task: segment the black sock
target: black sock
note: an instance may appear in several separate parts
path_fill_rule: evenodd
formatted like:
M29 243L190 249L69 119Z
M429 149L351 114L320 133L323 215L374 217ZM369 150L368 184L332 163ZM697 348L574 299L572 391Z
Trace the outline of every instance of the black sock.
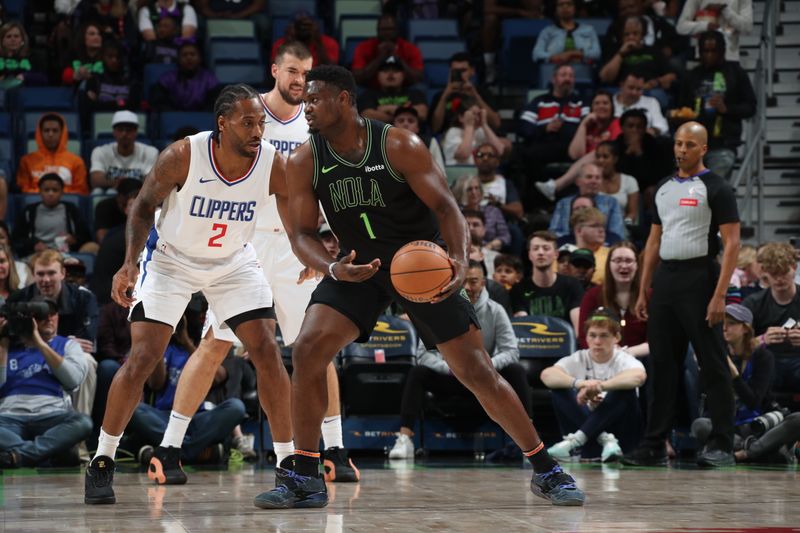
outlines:
M531 450L523 452L533 466L534 472L539 473L544 473L549 471L558 464L548 453L544 446L540 444L541 448L537 451Z
M294 460L294 471L301 476L320 477L320 456L318 452L312 452L297 450L293 456Z

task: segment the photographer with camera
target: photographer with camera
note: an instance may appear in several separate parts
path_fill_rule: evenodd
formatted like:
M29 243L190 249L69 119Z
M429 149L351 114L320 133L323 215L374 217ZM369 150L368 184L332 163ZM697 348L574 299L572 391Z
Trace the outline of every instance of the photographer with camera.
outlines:
M87 377L73 398L75 410L90 415L95 396L97 361L91 356L95 351L95 342L97 333L98 313L97 301L93 293L82 287L65 281L65 273L64 258L60 252L49 249L38 252L32 256L29 263L34 275L34 283L14 293L8 298L8 302L28 302L38 295L51 299L57 303L59 311L58 334L75 341L80 346L89 366Z
M723 332L728 352L727 362L736 396L736 407L734 445L736 461L786 462L795 463L794 455L790 449L800 437L800 413L789 414L772 400L770 391L775 367L775 358L771 351L756 339L753 328L753 313L741 304L728 304L725 309ZM711 419L700 417L691 424L692 435L702 443L706 440L712 429Z
M0 468L12 468L22 466L35 466L47 460L77 464L77 456L65 461L62 455L88 436L93 426L89 417L72 409L69 392L79 387L87 375L89 366L79 343L57 334L59 323L58 306L54 300L37 295L31 302L9 303L0 308L0 402Z

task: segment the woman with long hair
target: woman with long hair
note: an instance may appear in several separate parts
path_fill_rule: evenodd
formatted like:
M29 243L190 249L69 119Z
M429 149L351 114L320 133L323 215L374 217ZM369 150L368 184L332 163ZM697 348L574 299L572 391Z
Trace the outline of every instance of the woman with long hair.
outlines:
M753 315L750 309L740 304L728 304L723 324L723 332L728 353L727 362L731 374L736 397L734 456L737 461L796 462L794 450L795 444L800 438L800 413L789 413L772 401L771 389L775 367L775 356L755 335L753 327ZM691 430L694 437L702 443L713 430L710 418L700 417L693 422Z
M595 164L600 168L602 175L601 192L616 199L626 221L634 222L638 219L639 203L639 187L635 178L627 174L620 173L617 169L619 154L616 143L609 141L603 141L597 147L594 153L595 157Z
M90 22L81 26L76 34L71 57L62 72L62 83L69 85L80 83L89 79L94 75L103 73L102 51L103 47L103 38L100 26L96 23Z
M20 279L17 271L12 252L7 244L0 244L0 303L2 303L15 291L20 288Z
M47 77L45 73L37 68L31 56L30 44L27 32L21 23L16 21L10 21L0 26L0 87L9 88L21 85L42 85L47 83Z
M632 309L641 291L638 263L638 250L634 244L628 241L621 241L610 247L605 269L605 277L602 285L591 288L585 293L580 306L579 324L584 324L594 309L602 306L613 311L620 319L621 346L626 347L626 352L637 357L643 357L649 355L649 346L647 342L646 322L638 319ZM586 332L582 328L578 335L580 346L585 349Z

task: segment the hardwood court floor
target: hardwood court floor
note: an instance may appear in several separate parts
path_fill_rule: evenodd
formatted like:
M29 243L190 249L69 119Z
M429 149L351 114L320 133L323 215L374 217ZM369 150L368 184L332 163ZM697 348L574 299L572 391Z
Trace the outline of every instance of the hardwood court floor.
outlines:
M273 511L259 510L252 505L253 496L273 484L273 470L246 466L238 471L193 471L186 486L158 487L151 484L144 474L118 472L115 481L118 504L111 506L84 506L83 501L83 475L77 470L5 471L0 494L3 531L145 531L149 532L218 531L318 531L328 533L390 531L469 531L498 533L510 531L717 531L733 527L735 531L800 530L800 482L797 468L777 469L737 468L713 471L690 469L635 469L573 463L567 466L588 494L584 508L557 508L529 493L530 469L479 466L470 463L428 463L396 468L379 463L362 470L362 483L329 485L331 502L326 509Z

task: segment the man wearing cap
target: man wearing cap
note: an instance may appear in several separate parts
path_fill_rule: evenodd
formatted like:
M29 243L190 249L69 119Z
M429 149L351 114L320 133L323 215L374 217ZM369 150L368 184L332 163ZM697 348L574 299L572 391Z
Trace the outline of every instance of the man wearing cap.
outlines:
M5 318L0 318L0 469L36 466L68 451L90 434L93 425L89 417L72 409L68 393L82 384L89 370L88 359L77 342L57 334L59 320L58 309L55 300L39 296L32 301L47 302L48 311L33 313L31 334L21 336L22 343L10 346L8 323ZM79 458L75 455L68 463L77 464Z
M117 143L110 143L94 148L91 155L90 181L93 189L92 194L101 194L111 189L115 190L122 179L131 178L141 181L154 164L158 155L158 149L136 141L139 125L137 115L130 111L124 110L115 112L112 118L113 135Z
M421 82L423 78L423 59L419 48L414 44L399 37L396 17L390 14L384 14L378 19L377 28L377 35L362 42L355 49L351 69L358 84L365 86L378 87L376 74L383 62L390 56L395 56L405 73L405 81L409 84Z
M405 87L405 73L399 58L393 55L386 58L380 65L376 75L378 83L378 89L368 89L358 100L358 107L364 117L384 122L391 123L398 108L402 107L411 106L415 109L420 120L425 122L428 111L426 100L426 95L418 89L410 89Z
M725 298L740 248L740 225L737 204L733 191L724 179L705 168L703 158L707 150L707 131L698 122L687 122L676 131L673 150L678 169L677 173L661 180L657 186L655 196L655 211L642 262L641 289L634 309L639 318L648 320L647 336L650 350L652 385L648 408L647 427L640 447L624 457L623 463L638 466L663 466L667 464L666 439L673 425L679 381L690 342L700 367L707 397L706 406L714 426L705 448L697 457L698 465L711 467L732 465L734 396L721 327L725 311ZM720 246L719 233L722 243L722 266L717 262Z
M592 282L592 278L596 271L595 266L596 264L594 255L592 251L586 248L576 248L570 255L570 265L571 275L579 280L585 291L596 285Z

